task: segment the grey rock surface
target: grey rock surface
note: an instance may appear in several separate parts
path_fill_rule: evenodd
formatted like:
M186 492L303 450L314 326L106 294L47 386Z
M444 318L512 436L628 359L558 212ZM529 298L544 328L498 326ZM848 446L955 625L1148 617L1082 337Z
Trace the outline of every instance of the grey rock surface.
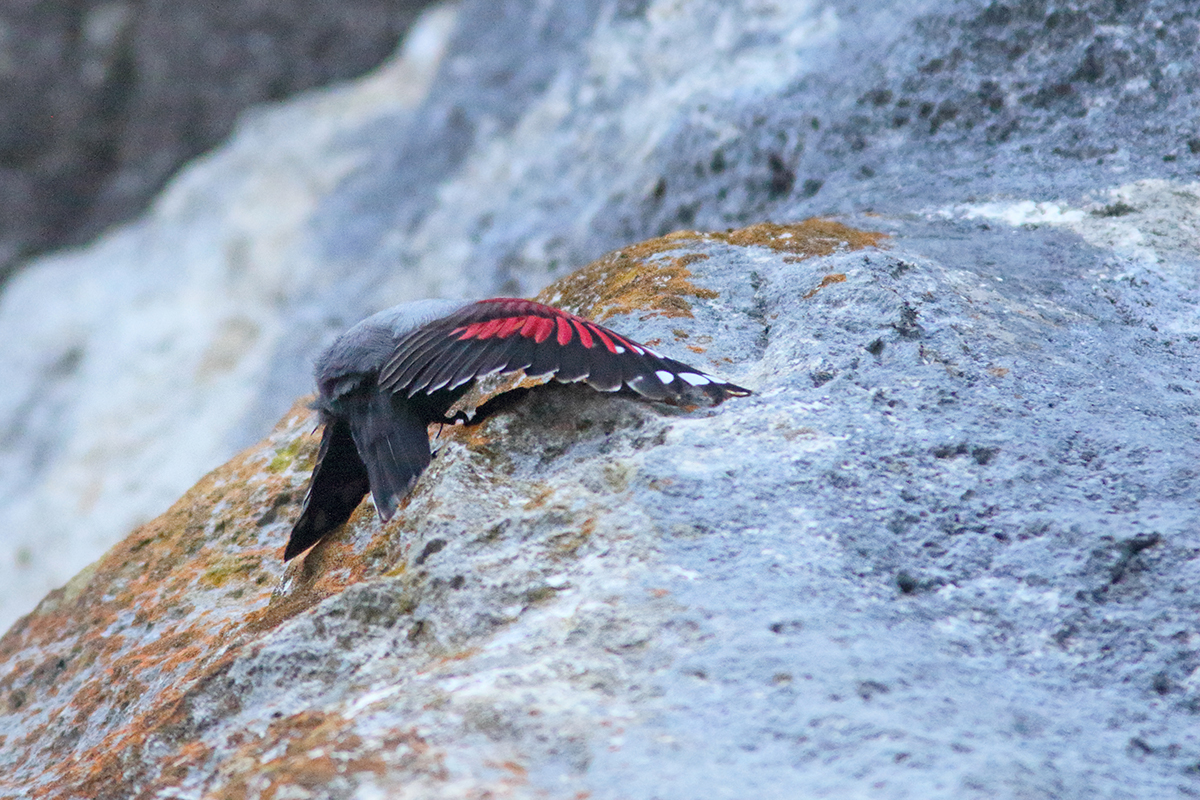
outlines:
M0 718L2 785L19 794L53 786L57 797L436 797L691 798L695 797L1168 798L1200 792L1197 511L1197 334L1188 333L1200 287L1187 262L1164 255L1192 240L1190 229L1156 224L1157 258L1117 255L1085 239L1120 238L1146 221L1200 212L1200 190L1161 182L1132 187L1118 201L1143 209L1113 219L1104 204L1057 212L1087 234L1051 225L981 228L977 208L921 220L874 219L894 234L884 247L811 258L722 237L677 237L641 262L642 272L684 263L697 290L688 320L639 310L607 320L614 327L755 389L755 396L693 411L601 395L582 387L548 388L476 430L448 434L408 505L385 527L367 503L340 533L285 569L279 557L313 460L312 413L295 410L269 439L209 476L163 517L135 533L0 639ZM804 236L799 226L774 237L776 246Z
M146 219L86 249L36 262L0 296L3 437L0 524L9 553L0 584L10 620L240 447L256 440L307 386L309 358L332 334L373 310L413 297L530 293L608 249L681 227L708 229L829 213L894 235L890 248L808 260L710 241L692 271L721 297L695 306L694 330L718 374L757 389L755 399L691 417L574 397L585 430L546 425L552 410L534 406L507 422L502 470L456 440L426 481L444 504L467 493L481 502L448 520L414 506L415 528L394 531L385 559L426 569L416 595L382 575L282 627L257 650L233 652L236 690L197 689L191 732L212 731L207 747L224 754L221 702L244 697L245 725L263 731L265 708L291 715L332 708L367 742L405 721L444 758L428 771L429 792L456 792L437 772L554 796L833 796L1172 797L1197 793L1195 605L1198 287L1197 4L931 2L915 4L473 3L426 18L407 56L371 80L255 115L230 143L180 176ZM599 520L565 567L540 557L563 532L591 517ZM677 322L617 320L632 335L674 342ZM388 623L345 622L373 604L395 609ZM548 481L555 513L526 507ZM348 780L345 796L369 796L371 782ZM448 652L471 652L466 663L436 661ZM199 766L191 786L217 786ZM261 535L282 544L285 522Z

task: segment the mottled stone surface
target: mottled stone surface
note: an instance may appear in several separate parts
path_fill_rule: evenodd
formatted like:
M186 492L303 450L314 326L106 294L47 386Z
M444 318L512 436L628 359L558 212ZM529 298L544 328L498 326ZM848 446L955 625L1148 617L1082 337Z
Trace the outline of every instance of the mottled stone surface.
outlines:
M85 249L34 262L0 295L0 533L0 595L10 620L119 542L0 643L0 774L21 793L133 796L460 796L477 793L562 797L1172 797L1200 793L1196 605L1200 208L1195 3L531 3L471 3L425 16L402 57L368 80L255 114L229 143L184 172L142 221ZM753 397L693 413L557 389L474 432L453 432L403 515L381 531L368 503L338 539L285 573L277 559L312 459L311 420L300 405L313 352L365 313L417 296L531 295L594 258L600 261L550 294L757 392ZM810 237L868 245L865 233L775 226L815 215L890 237L863 249L808 251ZM203 474L253 442L255 446L158 516Z
M0 528L5 556L0 562L0 627L6 627L49 589L62 584L137 525L156 517L205 472L219 465L248 442L232 441L245 416L254 406L282 333L280 312L302 301L313 283L323 283L322 266L304 246L317 196L332 190L356 161L338 140L381 114L412 107L424 98L453 16L443 12L427 18L401 59L347 91L331 91L243 119L239 136L218 155L181 176L145 219L104 238L86 250L66 252L37 261L8 284L0 296L0 362L7 377L0 394ZM256 428L252 442L266 433Z
M10 377L0 389L0 524L9 558L0 559L0 627L135 526L155 516L202 474L259 438L310 384L310 358L334 334L377 309L414 297L530 294L608 250L680 228L715 229L834 213L926 216L948 205L1030 201L1082 205L1139 180L1194 181L1200 166L1195 120L1200 7L1195 3L1030 2L816 3L477 1L427 16L400 59L371 79L251 115L226 146L199 161L171 184L145 220L82 251L37 261L0 296L0 368Z
M887 240L828 223L758 227L725 235L680 234L620 251L545 293L757 392L713 409L686 410L601 395L582 387L551 387L477 429L450 430L407 506L385 527L366 502L342 531L285 569L279 558L314 455L313 416L298 404L269 438L205 478L161 518L139 529L0 639L1 787L33 797L818 797L1167 797L1200 793L1196 612L1200 604L1197 483L1197 276L1169 256L1193 231L1156 225L1158 260L1131 255L1123 262L1086 239L1116 238L1178 203L1197 213L1200 187L1134 186L1119 200L1142 210L1111 218L1108 205L1054 211L1064 226L980 226L998 207L950 210L934 220L873 219ZM625 262L641 274L674 276L657 292L630 290Z

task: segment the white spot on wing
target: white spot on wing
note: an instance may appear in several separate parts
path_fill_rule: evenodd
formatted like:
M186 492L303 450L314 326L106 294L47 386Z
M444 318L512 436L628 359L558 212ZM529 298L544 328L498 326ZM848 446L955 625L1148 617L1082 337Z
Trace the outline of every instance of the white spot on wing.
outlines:
M660 380L663 384L668 384L672 382L676 376L672 373L664 370L659 370L654 373Z
M703 375L692 373L680 373L681 378L692 386L699 386L706 385L712 382L709 378Z
M614 353L619 355L625 353L626 349L619 345L614 345Z

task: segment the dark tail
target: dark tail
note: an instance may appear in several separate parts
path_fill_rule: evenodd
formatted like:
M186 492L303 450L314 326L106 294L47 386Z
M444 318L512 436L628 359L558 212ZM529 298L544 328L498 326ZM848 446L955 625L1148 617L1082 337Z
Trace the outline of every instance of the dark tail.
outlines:
M284 555L285 562L302 553L348 520L369 489L368 473L356 449L349 425L345 419L324 415L326 419L320 448L300 517L293 528Z
M386 521L393 516L399 504L431 460L426 421L402 400L383 392L372 392L362 396L341 398L338 413L323 411L324 433L310 485L300 516L293 529L284 553L285 562L304 552L347 521L367 493L371 492L380 517Z

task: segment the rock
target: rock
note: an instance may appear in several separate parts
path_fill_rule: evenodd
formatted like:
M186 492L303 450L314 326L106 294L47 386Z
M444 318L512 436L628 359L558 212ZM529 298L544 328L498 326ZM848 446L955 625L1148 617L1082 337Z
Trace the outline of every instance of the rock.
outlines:
M298 403L268 438L204 479L159 519L138 529L0 639L4 781L11 792L73 796L467 796L504 793L517 797L879 796L1165 796L1193 791L1200 748L1193 731L1195 578L1196 335L1175 331L1195 317L1169 261L1106 268L1112 252L1084 242L1122 237L1137 220L1195 213L1199 200L1166 183L1133 187L1119 200L1144 210L1112 218L1102 205L1052 215L1086 231L1082 237L1049 225L978 227L998 209L961 209L930 221L875 220L892 237L828 222L759 226L721 234L678 233L614 253L539 296L606 319L609 325L756 390L755 396L693 411L601 395L583 387L548 388L477 429L451 429L406 507L383 528L366 502L343 530L285 569L280 556L316 451L313 414ZM1159 225L1156 253L1186 246L1191 232Z
M714 229L834 213L924 217L958 205L1013 201L1081 206L1140 180L1195 181L1200 149L1194 132L1197 22L1187 9L1078 3L991 6L968 14L935 4L731 5L705 1L682 6L621 1L499 5L482 1L433 12L407 44L408 52L374 78L253 114L226 146L198 161L170 185L146 219L83 250L38 260L0 296L0 366L10 378L0 393L0 530L11 531L0 567L0 628L140 523L151 519L205 472L260 438L310 383L310 359L334 334L375 310L416 297L529 294L607 251L680 228Z
M0 475L0 530L4 530L6 558L0 561L0 627L5 627L43 594L98 557L136 525L154 518L206 471L219 465L242 445L240 428L254 408L282 335L280 308L297 309L314 283L322 283L321 266L306 244L308 222L321 194L337 184L349 167L340 138L381 114L402 113L420 101L436 67L452 15L433 12L409 42L405 57L348 92L334 90L242 121L240 135L217 157L180 176L146 219L105 237L87 250L62 253L31 264L0 294L0 362L10 379L0 393ZM318 316L306 340L318 341L325 330L343 325L336 311L328 311L334 321ZM306 383L297 363L296 387Z
M1197 243L1196 16L1184 7L1125 4L731 4L470 4L426 17L400 60L370 80L265 111L171 185L148 217L84 250L34 262L0 296L4 484L0 520L15 553L0 581L13 617L18 595L61 583L287 412L282 426L50 597L0 642L4 779L17 793L263 795L272 784L317 794L591 796L1159 797L1199 792L1195 624ZM473 432L454 432L402 516L381 531L365 505L338 540L285 573L277 560L311 463L311 420L295 400L309 389L308 360L330 337L370 311L422 295L532 294L595 258L583 276L556 285L559 298L757 392L754 397L692 414L561 389ZM847 228L787 223L834 213Z

